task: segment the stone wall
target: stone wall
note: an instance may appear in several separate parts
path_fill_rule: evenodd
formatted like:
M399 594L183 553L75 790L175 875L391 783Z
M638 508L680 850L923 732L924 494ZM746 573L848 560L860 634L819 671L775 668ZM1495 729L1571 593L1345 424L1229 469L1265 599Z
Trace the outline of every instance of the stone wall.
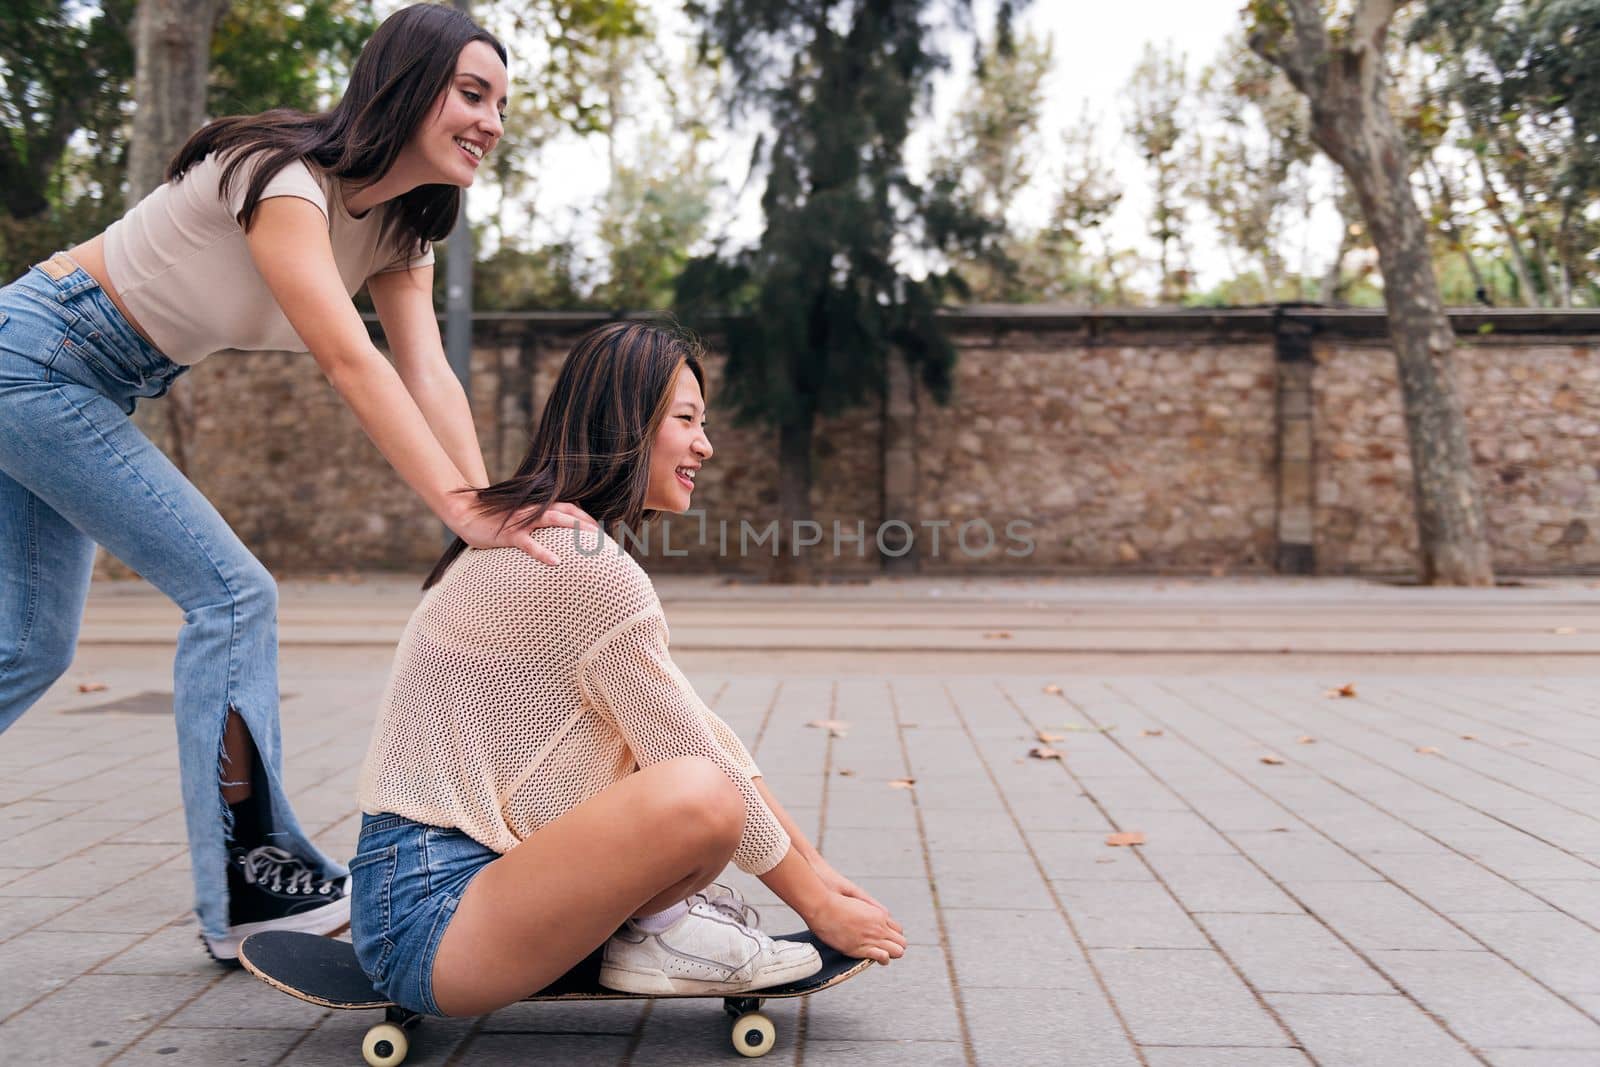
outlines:
M949 322L961 354L950 403L942 407L907 373L896 373L884 398L821 423L816 436L814 508L822 541L808 554L819 572L844 577L894 570L960 574L1229 570L1408 575L1416 553L1409 466L1394 370L1380 313L1299 308L1091 313L996 307L951 314ZM188 449L192 477L269 567L281 574L376 568L424 571L441 547L441 528L389 469L307 355L260 353L213 356L187 377L195 428ZM1600 312L1457 314L1459 377L1499 570L1504 573L1600 571ZM696 503L705 512L651 531L650 568L763 574L771 564L770 547L748 537L776 516L776 443L770 430L736 425L717 399L722 359L710 357L712 459L697 484ZM472 404L492 476L514 470L565 350L598 319L583 314L482 315L475 324ZM140 418L159 443L171 444L161 403ZM908 531L914 546L907 556L885 560L873 536L881 530L892 553Z

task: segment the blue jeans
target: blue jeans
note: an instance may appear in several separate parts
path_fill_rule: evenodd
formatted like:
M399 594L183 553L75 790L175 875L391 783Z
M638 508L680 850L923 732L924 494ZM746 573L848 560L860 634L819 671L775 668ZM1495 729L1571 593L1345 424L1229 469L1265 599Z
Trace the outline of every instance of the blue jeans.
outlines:
M218 938L228 930L226 838L230 816L221 794L222 775L243 779L251 769L223 767L222 732L230 709L243 717L266 775L252 787L269 798L270 842L300 856L326 877L344 872L308 842L287 802L281 778L275 582L210 504L129 419L137 399L160 397L184 370L138 336L91 275L58 256L0 290L0 733L16 721L71 664L91 575L94 544L103 545L183 608L173 680L182 790L198 914L204 932Z
M433 995L432 971L437 951L448 925L471 879L500 855L459 830L425 825L395 814L364 815L355 857L351 862L351 936L357 958L376 989L394 1003L420 1014L441 1015Z

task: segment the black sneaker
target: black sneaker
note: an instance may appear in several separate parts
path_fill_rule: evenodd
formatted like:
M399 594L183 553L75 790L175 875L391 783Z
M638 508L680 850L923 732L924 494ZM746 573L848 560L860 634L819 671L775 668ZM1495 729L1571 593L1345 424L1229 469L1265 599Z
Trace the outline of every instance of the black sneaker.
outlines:
M310 867L300 858L280 848L264 845L249 850L236 846L230 850L228 868L229 915L230 925L224 938L202 937L208 951L218 962L236 961L240 942L251 934L269 930L287 930L331 935L349 924L348 878L318 880Z

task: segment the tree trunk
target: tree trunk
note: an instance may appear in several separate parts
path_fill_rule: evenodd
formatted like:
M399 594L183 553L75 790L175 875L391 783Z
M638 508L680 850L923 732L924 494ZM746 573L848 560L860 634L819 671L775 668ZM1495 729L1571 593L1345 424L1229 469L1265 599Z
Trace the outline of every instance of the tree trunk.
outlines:
M1281 66L1311 103L1313 140L1340 166L1356 195L1379 256L1391 340L1396 356L1412 460L1422 582L1433 585L1492 586L1492 563L1464 420L1456 395L1453 367L1453 335L1432 266L1426 226L1411 192L1409 153L1386 99L1389 87L1383 59L1384 40L1398 0L1360 0L1346 33L1335 39L1327 31L1319 5L1309 0L1290 0L1294 42L1287 53L1268 47L1264 57Z
M134 112L129 150L127 204L134 205L165 181L165 170L175 153L205 120L209 64L213 28L230 0L140 0L134 22L135 65ZM178 469L186 473L195 418L187 381L177 381L161 409L168 436L167 451ZM138 420L149 428L152 414Z
M773 562L769 580L777 584L796 584L810 580L813 573L812 561L804 554L812 550L801 546L796 554L795 534L802 524L812 521L810 494L812 486L812 451L815 416L809 412L783 422L779 427L778 478L778 555Z
M165 169L176 151L204 121L211 42L215 23L227 6L228 0L140 0L135 21L135 105L128 160L129 204L134 204L163 182Z

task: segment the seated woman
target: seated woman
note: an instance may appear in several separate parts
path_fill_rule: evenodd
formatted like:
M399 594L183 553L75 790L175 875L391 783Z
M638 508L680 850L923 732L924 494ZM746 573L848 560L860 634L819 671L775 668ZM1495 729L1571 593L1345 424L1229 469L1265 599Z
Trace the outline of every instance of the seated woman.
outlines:
M601 983L629 993L736 993L801 979L821 968L816 950L805 944L772 940L753 927L739 894L713 882L731 859L789 904L822 940L845 954L887 963L905 952L903 930L882 906L825 862L765 787L759 770L734 733L702 703L670 657L662 607L645 572L604 532L545 526L532 536L559 559L550 567L515 549L471 550L456 540L432 573L402 639L361 780L362 830L353 869L352 935L358 957L377 988L403 1007L431 1014L480 1015L538 991L604 944ZM529 527L553 501L574 503L611 529L689 507L696 473L713 452L704 429L703 371L694 346L672 331L639 322L600 327L578 341L559 372L529 452L513 478L476 492L484 513Z

